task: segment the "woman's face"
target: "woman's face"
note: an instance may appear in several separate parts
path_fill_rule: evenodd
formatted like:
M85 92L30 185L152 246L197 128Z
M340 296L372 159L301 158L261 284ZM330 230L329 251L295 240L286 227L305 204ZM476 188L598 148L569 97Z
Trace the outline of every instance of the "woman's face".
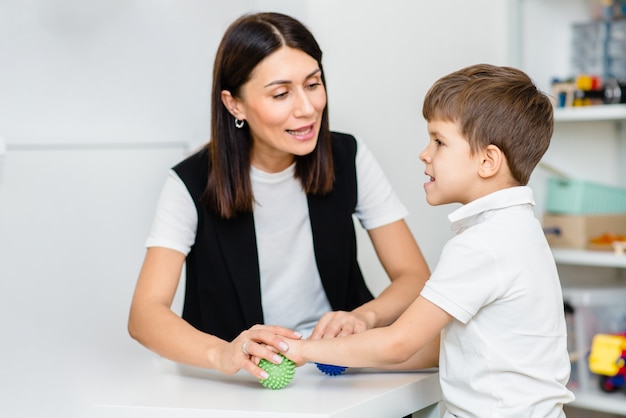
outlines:
M251 74L250 80L243 85L239 98L232 98L229 92L222 92L222 99L233 115L248 124L253 142L251 154L251 164L257 168L269 172L281 171L289 166L294 160L294 155L306 155L313 151L317 143L322 117L326 104L326 94L319 65L315 59L300 50L287 47L282 47L259 63Z

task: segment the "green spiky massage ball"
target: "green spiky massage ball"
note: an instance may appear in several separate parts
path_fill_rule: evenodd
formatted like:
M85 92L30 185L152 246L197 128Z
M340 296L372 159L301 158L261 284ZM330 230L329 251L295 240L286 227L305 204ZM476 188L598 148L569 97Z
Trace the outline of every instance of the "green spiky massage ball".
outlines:
M268 373L269 377L266 379L259 379L259 381L264 387L275 390L277 389L281 389L288 385L295 375L295 369L296 367L294 362L281 355L283 361L279 364L274 364L264 359L260 359L259 366Z

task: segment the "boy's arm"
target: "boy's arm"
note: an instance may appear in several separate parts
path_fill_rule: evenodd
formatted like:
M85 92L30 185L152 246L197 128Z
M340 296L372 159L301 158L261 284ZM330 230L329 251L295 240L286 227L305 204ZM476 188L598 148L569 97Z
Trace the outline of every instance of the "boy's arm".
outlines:
M395 370L415 370L436 367L439 365L440 334L439 334L406 361L402 363L391 365L387 367L382 367L382 369Z
M452 318L449 314L420 295L399 318L391 325L343 337L315 340L287 340L289 348L285 355L297 363L316 362L351 367L370 367L388 369L405 369L426 368L435 366L438 358L439 335L441 331Z
M367 231L371 240L379 260L390 280L390 284L374 299L358 307L351 312L339 311L328 312L320 320L311 335L311 339L328 338L347 335L369 329L389 325L395 321L419 295L430 274L428 266L417 243L404 220L400 220Z

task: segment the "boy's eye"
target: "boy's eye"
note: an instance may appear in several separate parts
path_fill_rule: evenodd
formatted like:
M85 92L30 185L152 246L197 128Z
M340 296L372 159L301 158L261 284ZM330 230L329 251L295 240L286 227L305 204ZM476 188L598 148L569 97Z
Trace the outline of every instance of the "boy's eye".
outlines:
M442 141L438 139L436 139L435 137L434 142L439 146L443 145Z

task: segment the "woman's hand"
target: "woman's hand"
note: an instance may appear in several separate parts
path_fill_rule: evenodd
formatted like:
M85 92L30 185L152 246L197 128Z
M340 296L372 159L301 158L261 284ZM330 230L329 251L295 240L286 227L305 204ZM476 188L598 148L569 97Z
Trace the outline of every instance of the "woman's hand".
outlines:
M334 311L325 314L317 323L310 337L312 339L333 338L339 336L345 336L364 331L371 327L364 315L356 312Z
M301 338L300 334L287 328L276 326L256 325L243 332L230 343L226 343L215 352L214 364L218 365L218 369L225 374L233 374L242 369L247 371L259 379L263 379L268 377L267 373L257 365L262 357L263 358L275 364L279 364L283 359L276 353L285 353L290 347L282 337L289 338L294 342Z

